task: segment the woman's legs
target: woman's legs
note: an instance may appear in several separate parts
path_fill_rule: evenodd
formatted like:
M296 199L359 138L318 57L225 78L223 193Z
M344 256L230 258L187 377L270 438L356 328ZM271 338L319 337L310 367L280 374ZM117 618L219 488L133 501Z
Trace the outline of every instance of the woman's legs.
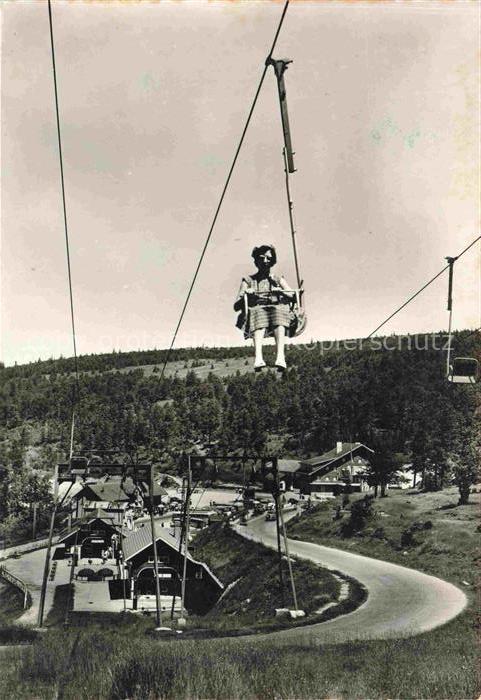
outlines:
M254 368L262 367L266 365L263 359L263 349L264 329L259 329L254 331L253 332L253 336L255 353Z
M276 342L277 357L276 355L275 365L281 367L286 368L285 351L285 330L286 330L284 326L278 326L274 329L274 333Z

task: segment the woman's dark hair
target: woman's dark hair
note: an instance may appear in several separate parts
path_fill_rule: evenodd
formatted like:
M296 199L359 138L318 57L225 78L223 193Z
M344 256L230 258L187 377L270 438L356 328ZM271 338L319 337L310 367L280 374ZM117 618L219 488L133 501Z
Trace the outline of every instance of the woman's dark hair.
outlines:
M262 245L254 248L252 252L252 257L254 260L259 257L259 255L266 253L267 251L271 251L272 255L272 265L276 264L277 260L276 250L273 246L269 244L265 244L267 245Z

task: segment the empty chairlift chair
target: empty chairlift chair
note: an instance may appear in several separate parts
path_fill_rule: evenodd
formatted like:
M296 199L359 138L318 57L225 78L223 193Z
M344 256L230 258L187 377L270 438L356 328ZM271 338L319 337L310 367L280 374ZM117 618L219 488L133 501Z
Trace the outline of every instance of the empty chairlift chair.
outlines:
M448 376L448 380L453 383L475 384L479 375L479 368L478 361L474 358L462 357L458 357L453 359Z

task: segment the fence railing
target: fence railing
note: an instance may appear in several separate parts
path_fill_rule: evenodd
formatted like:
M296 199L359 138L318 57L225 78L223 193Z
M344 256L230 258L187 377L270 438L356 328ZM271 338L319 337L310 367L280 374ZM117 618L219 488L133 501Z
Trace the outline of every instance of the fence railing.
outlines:
M23 602L23 610L27 609L31 603L31 598L30 593L26 584L19 578L10 572L4 565L0 565L0 578L2 578L9 583L17 588L22 592L24 597Z

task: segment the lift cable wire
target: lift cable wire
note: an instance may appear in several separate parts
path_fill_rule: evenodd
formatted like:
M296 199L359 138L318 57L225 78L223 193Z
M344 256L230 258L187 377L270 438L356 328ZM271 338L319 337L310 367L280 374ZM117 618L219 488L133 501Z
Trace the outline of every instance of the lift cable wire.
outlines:
M450 267L449 263L444 267L429 281L425 284L413 295L385 320L373 331L367 336L362 339L363 341L368 340L393 317L404 308L413 300L433 282L445 272ZM345 356L339 355L329 368L329 373L339 367L343 361L344 357ZM457 260L481 239L481 236L479 236L469 244L454 260ZM466 339L479 332L481 328L477 328L470 332Z
M53 77L55 101L56 120L59 155L61 187L65 237L69 292L72 333L74 357L75 377L75 389L72 404L70 457L71 459L73 447L73 438L75 423L75 410L79 397L79 373L76 340L72 279L70 257L70 253L65 187L61 134L56 66L51 1L52 0L48 0L48 7Z
M249 125L268 69L270 60L276 44L286 13L290 0L286 0L270 51L263 70L243 131L241 136L217 207L206 239L197 264L184 304L159 376L159 382L163 378L176 338L182 322L201 266L208 246L227 190Z
M363 340L366 340L370 338L398 313L412 301L423 291L439 277L450 267L450 263L449 263L441 269L437 274L414 294L396 310L387 318L373 331ZM479 235L475 240L470 243L454 260L457 260L481 239Z

